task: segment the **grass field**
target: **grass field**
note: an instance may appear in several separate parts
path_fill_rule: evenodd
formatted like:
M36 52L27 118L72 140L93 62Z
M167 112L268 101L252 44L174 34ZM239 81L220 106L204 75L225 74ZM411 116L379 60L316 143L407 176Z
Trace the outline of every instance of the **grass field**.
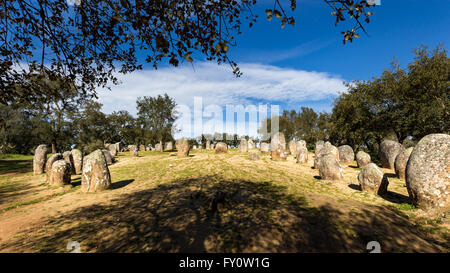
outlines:
M450 248L449 219L430 215L410 204L404 181L395 178L392 170L383 169L389 176L389 194L383 197L360 191L357 179L358 170L355 163L343 167L345 180L340 182L326 182L321 180L317 170L312 169L314 155L310 152L308 164L296 164L294 158L290 157L284 162L270 160L269 154L262 154L260 161L250 161L247 155L232 149L226 154L216 154L208 150L193 150L189 158L178 158L165 152L140 152L139 158L131 158L128 153L120 153L115 164L109 166L113 183L111 189L103 192L86 194L80 191L81 179L79 175L72 176L72 185L60 188L52 187L45 183L45 174L34 176L31 171L33 157L16 155L0 157L0 252L67 252L66 246L72 240L80 243L82 252L367 252L366 246L369 241L379 241L382 252L448 252ZM218 193L225 195L225 201L216 211L212 209L211 202Z

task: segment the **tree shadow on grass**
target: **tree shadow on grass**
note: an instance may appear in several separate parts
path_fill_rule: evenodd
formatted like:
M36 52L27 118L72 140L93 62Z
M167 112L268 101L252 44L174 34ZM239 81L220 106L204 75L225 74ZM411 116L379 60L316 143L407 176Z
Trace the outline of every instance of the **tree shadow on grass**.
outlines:
M78 177L71 179L71 185L74 187L81 186L81 177Z
M124 187L133 182L134 182L134 179L130 179L128 180L124 180L112 183L110 189L118 189Z
M0 245L0 249L6 247L23 251L64 252L68 241L78 241L81 245L81 252L228 252L365 252L366 243L376 239L381 243L384 252L406 249L416 251L440 251L437 246L427 241L411 223L387 208L375 206L365 206L362 216L345 214L329 203L318 207L310 207L304 197L287 193L287 188L268 182L257 182L249 180L225 179L217 175L212 175L186 179L179 179L153 188L122 195L107 205L93 205L79 208L49 220L44 225L48 232L26 240L14 239L6 245ZM219 202L215 211L214 200Z
M110 189L118 189L126 186L134 181L134 179L130 179L128 180L124 180L112 183ZM81 177L78 177L71 180L71 185L74 187L81 186Z
M390 202L398 204L402 204L406 203L407 204L411 204L411 201L409 197L395 192L389 191L387 193L381 196L384 199Z
M39 186L25 184L21 183L14 183L10 184L2 185L0 187L0 205L5 204L10 204L12 205L18 199L22 196L28 194L32 194L38 192L37 187Z
M397 174L388 173L383 174L388 178L399 178L395 175Z
M361 190L361 185L357 184L349 184L348 187L352 188L350 189L361 191L362 189Z
M0 175L9 174L22 173L31 172L33 169L33 160L0 160Z

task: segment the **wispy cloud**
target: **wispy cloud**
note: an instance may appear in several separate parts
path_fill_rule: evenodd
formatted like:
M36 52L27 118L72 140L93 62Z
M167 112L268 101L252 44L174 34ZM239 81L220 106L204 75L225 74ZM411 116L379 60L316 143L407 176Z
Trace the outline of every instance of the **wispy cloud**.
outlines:
M257 102L266 103L289 103L290 105L304 101L316 101L335 98L340 92L345 90L343 79L338 76L322 72L307 71L250 63L239 63L244 75L237 79L231 72L229 66L223 65L219 66L213 63L196 63L194 67L186 66L177 68L169 67L156 70L144 70L125 75L117 75L123 84L112 86L111 90L99 90L99 97L105 112L109 113L115 110L128 110L131 114L136 114L136 99L140 96L154 96L165 93L174 98L178 104L193 106L194 96L202 96L204 104L215 104L222 106L229 104L253 104Z
M241 49L237 55L237 59L252 63L252 62L268 64L273 64L281 61L294 59L309 55L326 47L335 41L333 40L324 41L316 40L312 40L290 48L284 49L273 49L269 50L261 49Z

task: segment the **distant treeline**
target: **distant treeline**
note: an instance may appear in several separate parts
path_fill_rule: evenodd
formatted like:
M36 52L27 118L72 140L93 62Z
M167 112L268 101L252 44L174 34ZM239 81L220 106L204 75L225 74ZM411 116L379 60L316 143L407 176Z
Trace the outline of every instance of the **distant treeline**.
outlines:
M362 149L374 152L378 151L378 145L384 137L397 140L407 146L411 146L426 135L433 133L450 133L450 60L447 56L447 51L439 46L430 53L426 47L420 47L415 50L415 59L407 65L406 69L402 69L396 61L392 62L391 68L384 71L381 76L368 81L354 81L346 84L349 91L340 95L335 101L331 113L315 113L312 108L302 107L300 111L292 110L283 112L279 119L280 129L285 135L287 140L295 138L305 140L309 145L313 145L317 140L327 140L336 145L348 144L355 149ZM265 124L270 128L270 119Z
M429 133L450 133L450 63L446 50L440 45L430 53L426 47L416 48L414 60L403 70L395 60L390 69L386 69L381 76L368 81L355 81L346 83L349 91L342 94L336 99L331 113L316 113L312 108L302 107L298 110L283 111L279 119L279 128L285 135L287 141L294 139L304 139L311 150L316 140L327 140L336 145L348 144L356 150L361 149L371 152L377 151L379 142L386 137L393 138L409 147ZM50 78L40 75L29 79L28 85L36 86L43 90L50 90L49 95L37 102L28 102L24 99L8 105L0 104L0 152L30 154L38 144L50 144L53 152L61 152L75 147L87 152L103 147L105 143L141 144L146 145L169 141L173 141L176 102L166 94L155 97L138 98L136 102L137 117L133 117L129 112L122 110L107 114L101 112L102 105L78 90L76 86L65 79L54 75ZM192 145L205 145L206 138L219 140L225 138L228 145L237 146L241 136L216 133L212 135L205 135L190 139ZM270 133L270 119L262 123ZM28 87L17 86L17 93Z

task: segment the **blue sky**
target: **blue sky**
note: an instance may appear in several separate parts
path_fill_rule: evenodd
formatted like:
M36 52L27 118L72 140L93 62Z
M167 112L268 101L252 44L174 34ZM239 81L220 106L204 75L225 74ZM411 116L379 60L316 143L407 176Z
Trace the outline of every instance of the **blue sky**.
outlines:
M166 92L180 104L193 105L194 96L202 96L204 104L216 104L220 106L227 104L254 104L263 103L280 105L281 109L298 109L302 106L308 106L317 111L331 111L333 99L346 90L341 82L357 79L367 80L380 75L395 57L403 68L413 59L413 49L423 44L432 48L443 42L448 50L450 43L450 1L446 0L381 0L381 5L375 7L371 22L364 25L369 36L362 34L360 38L344 45L340 32L353 26L342 22L335 27L330 8L321 0L297 0L297 11L291 12L297 21L295 27L287 26L282 30L278 19L274 18L270 23L266 19L264 10L273 6L273 0L263 0L256 6L255 13L259 15L259 20L252 28L242 27L243 34L237 37L237 46L230 48L230 57L238 63L244 76L238 79L233 76L229 66L219 66L213 63L204 63L201 58L196 58L193 67L187 63L178 68L163 65L156 71L146 65L144 71L118 77L124 82L119 86L113 86L112 91L100 90L104 111L109 112L123 108L135 114L135 101L138 96L152 96Z

